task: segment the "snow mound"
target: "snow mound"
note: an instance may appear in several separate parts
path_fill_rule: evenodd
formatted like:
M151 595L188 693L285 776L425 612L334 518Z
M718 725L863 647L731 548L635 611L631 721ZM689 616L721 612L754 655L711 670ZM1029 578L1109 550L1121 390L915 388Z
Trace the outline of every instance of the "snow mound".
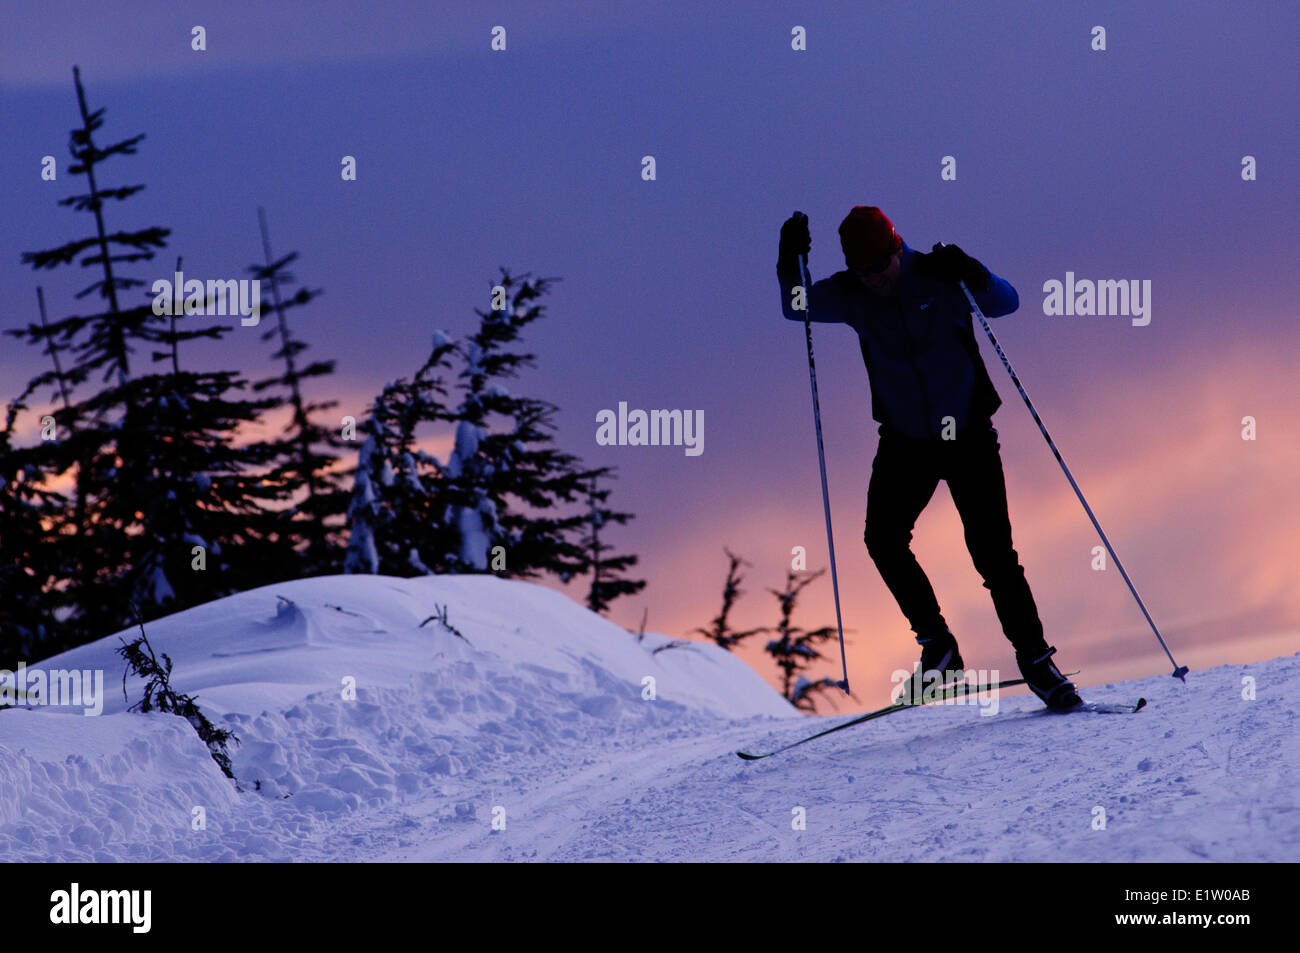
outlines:
M477 816L478 779L493 773L516 781L596 746L631 747L642 732L706 733L727 719L796 715L787 703L741 661L709 643L676 644L660 634L639 639L553 589L480 575L414 578L353 575L302 580L264 587L151 622L146 629L155 652L171 657L173 688L197 697L200 708L216 725L233 729L242 743L230 749L239 790L223 776L189 725L176 716L125 711L141 694L142 680L132 677L121 692L123 664L115 648L138 633L131 629L50 659L28 670L102 670L105 689L100 717L40 706L0 711L0 849L6 857L34 860L313 859L348 853L323 832L346 816L419 798L428 823L462 823Z

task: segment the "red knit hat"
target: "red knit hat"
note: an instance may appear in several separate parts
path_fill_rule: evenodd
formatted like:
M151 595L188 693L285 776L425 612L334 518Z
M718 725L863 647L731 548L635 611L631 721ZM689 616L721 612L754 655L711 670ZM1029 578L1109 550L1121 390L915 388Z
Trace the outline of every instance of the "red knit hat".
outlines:
M839 233L846 264L850 268L863 268L871 266L887 255L897 251L902 245L902 239L896 232L891 222L876 206L855 206L839 225Z

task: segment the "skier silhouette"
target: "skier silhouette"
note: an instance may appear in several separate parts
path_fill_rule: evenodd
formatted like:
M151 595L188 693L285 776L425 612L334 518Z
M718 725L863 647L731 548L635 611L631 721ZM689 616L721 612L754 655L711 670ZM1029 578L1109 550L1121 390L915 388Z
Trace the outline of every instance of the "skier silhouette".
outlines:
M1031 591L1013 545L1000 448L991 418L1001 403L977 348L969 304L957 282L964 282L987 318L1010 314L1020 306L1015 288L954 245L937 246L927 255L907 246L878 207L857 205L843 220L838 230L847 268L806 288L807 316L812 322L849 324L858 334L869 381L873 417L879 424L879 441L868 489L864 538L869 554L922 646L920 670L951 678L964 668L957 642L942 615L933 588L910 548L914 525L942 479L946 481L963 525L966 544L1030 689L1052 709L1066 710L1082 703L1073 685L1054 664ZM785 318L803 322L806 312L794 309L793 289L803 284L800 257L809 254L811 242L807 216L797 210L781 227L777 269Z

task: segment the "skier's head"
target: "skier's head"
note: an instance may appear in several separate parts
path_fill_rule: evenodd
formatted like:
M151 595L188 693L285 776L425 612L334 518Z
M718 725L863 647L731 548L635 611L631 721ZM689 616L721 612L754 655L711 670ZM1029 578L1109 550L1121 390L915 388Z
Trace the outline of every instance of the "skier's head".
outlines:
M844 219L839 227L842 248L847 266L873 291L886 291L893 286L898 274L901 256L902 240L889 220L877 206L855 206Z

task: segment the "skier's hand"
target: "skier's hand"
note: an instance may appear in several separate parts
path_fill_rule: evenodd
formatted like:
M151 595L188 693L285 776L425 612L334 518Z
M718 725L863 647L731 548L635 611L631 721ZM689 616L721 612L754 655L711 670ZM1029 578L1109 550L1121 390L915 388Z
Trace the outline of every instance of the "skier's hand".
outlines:
M811 241L807 215L796 210L793 215L783 223L780 234L779 257L785 259L802 255L806 256L810 253Z
M930 254L923 256L921 263L923 271L941 279L952 282L965 282L970 291L982 291L987 289L989 284L989 272L985 266L955 245L944 245L936 243Z

